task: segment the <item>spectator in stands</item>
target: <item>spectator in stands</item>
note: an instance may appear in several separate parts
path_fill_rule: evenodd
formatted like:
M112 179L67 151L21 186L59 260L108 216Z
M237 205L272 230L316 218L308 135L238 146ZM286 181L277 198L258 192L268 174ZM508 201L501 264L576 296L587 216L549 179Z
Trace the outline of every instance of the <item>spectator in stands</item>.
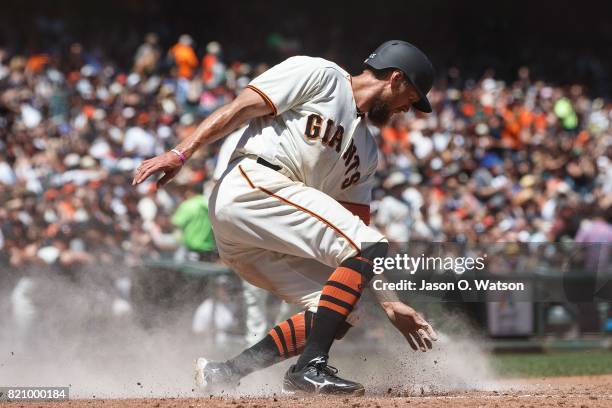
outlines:
M160 50L158 44L158 36L154 33L148 33L145 37L144 43L140 45L135 54L134 61L133 71L141 76L145 75L149 75L155 72L157 68L160 56Z
M194 261L211 261L216 259L215 250L215 243L212 228L208 214L208 199L202 194L201 185L196 184L191 188L186 196L186 200L181 203L172 217L172 223L181 231L181 241L183 245L179 258Z
M192 46L193 42L192 38L188 34L182 34L179 38L178 42L169 50L168 55L174 67L173 72L177 79L176 86L176 99L179 104L184 105L187 99L189 89L194 73L198 66L198 58Z
M605 212L598 208L592 218L583 220L576 235L575 242L585 244L589 247L586 252L586 257L587 269L593 271L609 271L612 266L612 247L609 245L612 244L612 224L610 220L606 220L606 216L612 217L612 212Z
M211 89L220 85L225 75L225 67L221 60L221 47L219 43L214 41L207 44L206 50L207 52L202 61L202 80L205 87Z
M193 39L188 34L184 34L179 37L178 41L169 51L169 55L176 67L176 77L184 79L190 79L193 77L194 71L198 66L198 59L192 46L193 44Z

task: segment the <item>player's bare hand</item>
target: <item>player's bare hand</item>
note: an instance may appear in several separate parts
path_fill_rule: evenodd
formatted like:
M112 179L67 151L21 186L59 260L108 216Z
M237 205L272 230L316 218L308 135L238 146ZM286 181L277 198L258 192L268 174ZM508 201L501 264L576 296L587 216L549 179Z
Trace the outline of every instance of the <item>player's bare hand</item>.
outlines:
M382 306L393 325L399 330L409 343L412 349L416 351L419 349L424 352L428 349L432 349L432 341L437 341L437 335L431 326L422 316L409 306L401 302L383 302Z
M183 164L178 155L172 152L167 152L153 158L143 161L137 169L133 180L132 185L138 185L144 181L152 175L162 172L165 174L157 182L157 188L161 187L171 180L180 170Z

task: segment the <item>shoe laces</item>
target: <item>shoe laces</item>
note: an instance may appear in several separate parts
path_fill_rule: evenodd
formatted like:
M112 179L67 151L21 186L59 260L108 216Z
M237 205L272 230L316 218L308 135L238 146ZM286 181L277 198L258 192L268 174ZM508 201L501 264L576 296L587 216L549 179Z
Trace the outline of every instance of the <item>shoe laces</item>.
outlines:
M315 368L317 372L317 374L324 373L331 376L335 377L338 372L338 369L330 365L329 366L327 362L328 356L322 356L316 358L312 360L309 364Z

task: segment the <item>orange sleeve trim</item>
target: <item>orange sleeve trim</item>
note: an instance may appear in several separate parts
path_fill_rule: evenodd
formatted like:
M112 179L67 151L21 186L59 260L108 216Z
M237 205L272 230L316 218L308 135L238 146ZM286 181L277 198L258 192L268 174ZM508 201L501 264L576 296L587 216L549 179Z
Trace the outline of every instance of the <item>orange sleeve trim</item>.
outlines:
M354 203L342 201L337 201L341 204L348 210L352 213L357 216L367 225L369 225L371 220L370 207L368 204L364 204Z
M337 227L323 217L306 208L294 203L289 200L279 196L260 186L255 186L246 174L240 165L238 167L242 175L247 181L252 188L256 188L265 193L271 196L306 213L316 218L331 228L339 235L346 239L353 248L359 253L361 252L359 248L354 241L349 238L346 234Z
M250 84L245 87L248 88L259 94L266 103L272 110L272 116L277 116L278 111L275 105L269 97L262 91L256 87Z
M252 182L251 182L250 178L246 175L241 166L238 166L239 170L241 173L241 174L246 180L251 188L255 189L256 188Z

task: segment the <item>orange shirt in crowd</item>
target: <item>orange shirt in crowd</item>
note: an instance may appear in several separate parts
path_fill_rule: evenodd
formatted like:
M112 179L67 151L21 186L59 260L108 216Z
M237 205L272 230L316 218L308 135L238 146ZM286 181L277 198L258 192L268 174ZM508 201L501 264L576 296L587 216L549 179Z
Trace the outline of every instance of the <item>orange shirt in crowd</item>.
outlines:
M534 114L534 123L535 129L539 131L543 131L546 129L547 125L547 121L546 114L542 112Z
M40 72L48 62L50 60L46 54L36 54L29 57L29 58L26 64L26 70L36 73Z
M400 129L392 127L385 127L381 130L381 134L384 142L382 148L384 153L388 154L397 146L401 148L405 148L409 146L409 137L407 131L404 129Z
M518 149L521 147L522 143L520 137L520 133L522 129L530 126L533 119L531 112L524 108L520 108L517 112L506 108L502 111L502 116L504 120L504 128L502 134L502 141L504 146L509 148Z
M181 78L192 79L194 69L198 67L198 59L192 47L184 44L177 43L170 49L170 53L174 59L178 70L178 76Z
M580 148L586 145L586 144L589 140L590 137L588 132L586 130L582 130L577 136L574 142L574 146Z
M213 78L213 66L217 63L217 59L216 55L212 54L206 54L202 60L202 80L206 83L210 82Z

